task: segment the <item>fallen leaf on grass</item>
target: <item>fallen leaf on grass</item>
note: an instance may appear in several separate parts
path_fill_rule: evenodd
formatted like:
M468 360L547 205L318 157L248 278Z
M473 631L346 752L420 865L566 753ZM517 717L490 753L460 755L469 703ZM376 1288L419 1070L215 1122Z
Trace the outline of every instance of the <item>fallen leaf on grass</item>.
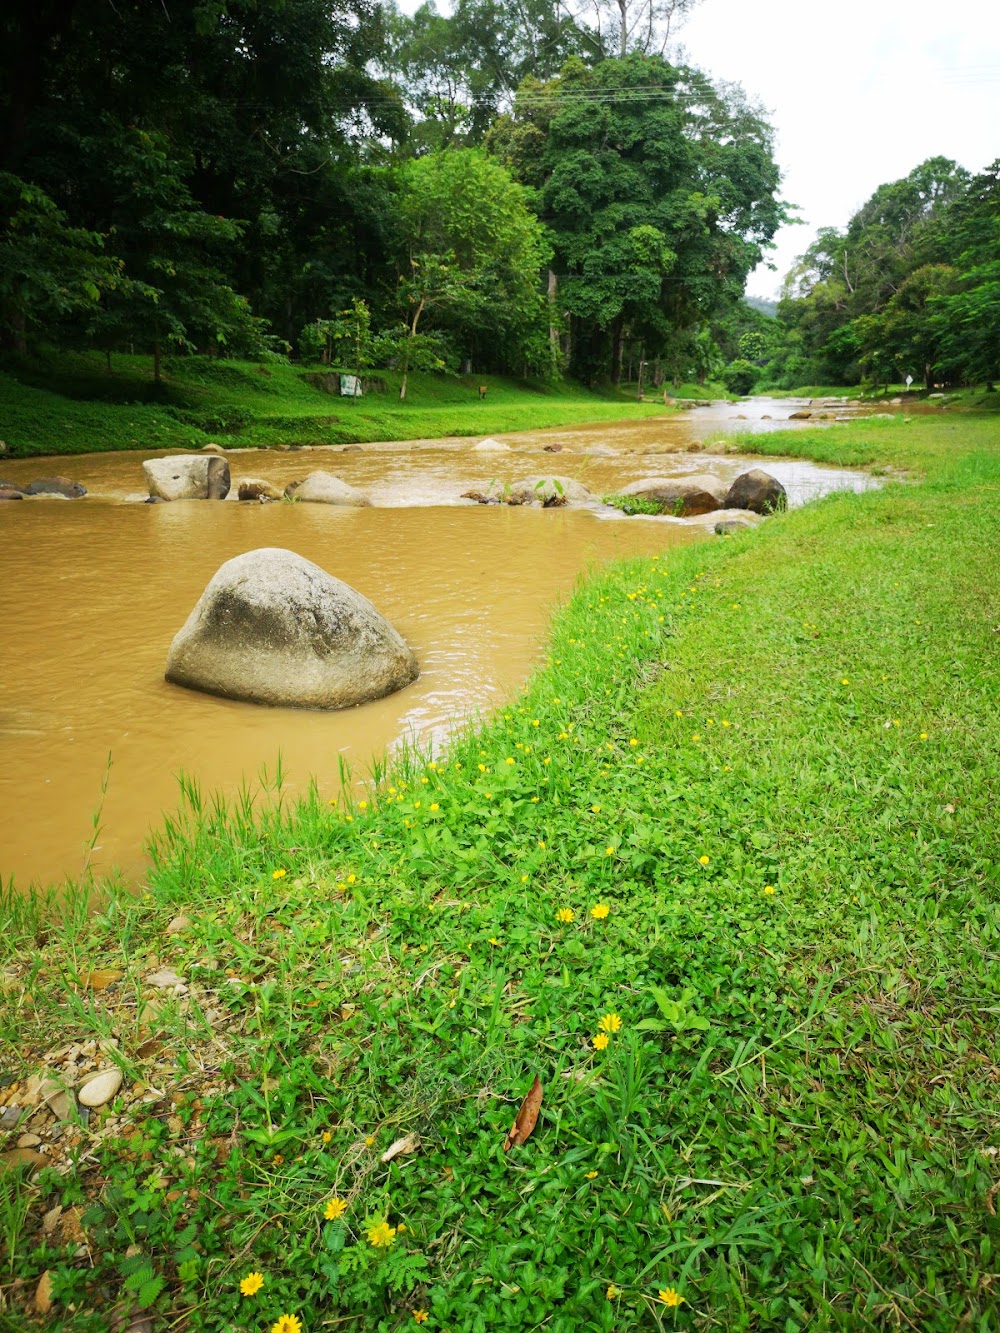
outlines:
M542 1086L537 1075L522 1103L514 1123L506 1138L503 1151L507 1151L512 1147L524 1143L535 1127L542 1099Z
M414 1134L409 1134L394 1141L381 1156L380 1161L386 1164L396 1157L414 1152L420 1147L420 1137Z
M37 1285L34 1298L34 1305L36 1313L44 1315L49 1313L52 1307L51 1284L51 1274L47 1269L41 1276Z
M82 973L80 979L81 985L97 991L101 991L107 988L122 977L123 973L119 970L111 969L100 969Z

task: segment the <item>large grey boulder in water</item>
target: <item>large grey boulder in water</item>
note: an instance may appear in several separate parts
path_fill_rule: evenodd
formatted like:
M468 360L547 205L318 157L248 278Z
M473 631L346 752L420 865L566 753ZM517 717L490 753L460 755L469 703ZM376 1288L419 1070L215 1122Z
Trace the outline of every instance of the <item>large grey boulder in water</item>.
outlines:
M263 547L229 560L217 571L169 649L166 680L218 696L275 706L338 709L381 698L412 682L420 672L415 656L397 632L365 596L290 550Z
M186 456L182 455L147 460L142 462L150 497L170 501L185 499L225 499L229 492L231 483L229 463L225 458L209 455Z

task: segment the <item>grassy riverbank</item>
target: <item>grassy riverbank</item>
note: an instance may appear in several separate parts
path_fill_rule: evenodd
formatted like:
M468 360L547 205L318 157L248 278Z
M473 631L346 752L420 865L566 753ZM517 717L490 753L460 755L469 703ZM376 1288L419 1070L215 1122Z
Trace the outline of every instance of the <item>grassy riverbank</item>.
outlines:
M417 758L382 775L364 803L220 807L195 791L159 839L146 895L88 915L83 897L48 925L39 904L7 901L1 959L4 1105L32 1105L27 1076L44 1069L69 1080L110 1059L126 1074L119 1098L49 1144L51 1118L37 1111L31 1125L60 1168L0 1176L0 1327L98 1333L142 1307L158 1328L266 1333L286 1315L316 1329L547 1330L997 1328L998 1127L1000 623L1000 421L970 416L856 424L753 440L753 446L907 471L910 479L864 495L840 494L739 535L598 573L555 620L547 662L521 698L435 761ZM504 1138L536 1074L544 1094L534 1134L504 1153Z
M110 371L96 355L64 355L38 361L0 364L0 428L10 457L75 454L106 450L195 449L213 441L227 447L267 447L478 435L664 414L662 399L639 403L623 392L593 393L577 385L518 381L491 376L459 377L412 373L405 402L398 399L400 374L383 370L373 374L374 390L358 400L342 398L319 387L338 378L321 367L304 368L280 363L259 364L194 357L168 361L163 385L155 386L145 358L116 356ZM671 391L681 397L726 396L720 385L686 386ZM486 399L480 400L479 385L486 386Z

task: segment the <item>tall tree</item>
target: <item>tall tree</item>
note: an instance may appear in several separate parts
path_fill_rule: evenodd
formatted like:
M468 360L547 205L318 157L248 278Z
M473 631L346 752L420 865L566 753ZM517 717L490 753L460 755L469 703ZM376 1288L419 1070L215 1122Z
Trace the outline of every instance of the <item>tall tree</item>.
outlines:
M519 93L512 115L499 121L487 142L534 191L540 214L553 236L559 305L571 319L571 367L585 379L620 376L626 336L642 338L649 349L680 345L678 335L697 332L720 304L739 301L747 274L756 264L785 214L776 194L779 179L768 125L735 89L724 96L698 71L669 64L661 58L635 54L589 67L571 60L557 79L542 83L527 81Z
M532 346L544 341L544 305L540 277L550 253L541 227L527 205L526 193L499 165L472 149L443 152L412 161L404 168L399 206L400 279L398 297L405 311L410 339L415 339L422 318L449 331L468 355L482 362L502 351L525 360L538 360ZM406 396L405 372L400 397Z

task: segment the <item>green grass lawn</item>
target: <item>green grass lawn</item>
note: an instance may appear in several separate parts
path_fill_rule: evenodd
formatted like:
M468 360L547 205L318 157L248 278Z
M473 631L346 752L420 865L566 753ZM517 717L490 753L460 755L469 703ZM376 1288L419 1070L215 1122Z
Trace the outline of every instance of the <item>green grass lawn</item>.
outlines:
M329 393L317 386L329 373L324 368L211 360L203 357L178 358L166 363L165 381L157 390L145 358L115 357L110 372L97 356L68 354L30 362L0 365L0 426L11 457L82 453L105 450L197 449L212 441L226 447L340 443L477 435L665 414L662 399L639 403L624 392L593 393L577 385L519 381L490 376L462 378L427 374L411 374L406 401L398 399L400 374L388 371L373 372L378 389L356 400ZM480 402L479 384L486 385L487 397ZM687 397L697 386L681 386ZM697 389L702 396L718 386Z
M3 1071L7 1102L67 1043L103 1039L126 1080L114 1104L62 1132L55 1169L0 1175L0 1327L108 1331L121 1311L149 1310L157 1330L427 1330L836 1329L998 1329L1000 906L1000 572L1000 421L965 415L752 437L752 446L908 472L876 493L837 494L740 535L609 568L588 580L554 622L547 660L522 696L438 757L417 756L378 775L365 802L240 800L227 809L188 785L182 810L162 827L143 894L110 894L93 913L84 885L56 911L7 896L2 919ZM536 1074L543 1085L540 1118L530 1138L504 1152L505 1137ZM47 1272L48 1316L30 1314L30 1300ZM165 967L183 978L184 991L163 987Z

